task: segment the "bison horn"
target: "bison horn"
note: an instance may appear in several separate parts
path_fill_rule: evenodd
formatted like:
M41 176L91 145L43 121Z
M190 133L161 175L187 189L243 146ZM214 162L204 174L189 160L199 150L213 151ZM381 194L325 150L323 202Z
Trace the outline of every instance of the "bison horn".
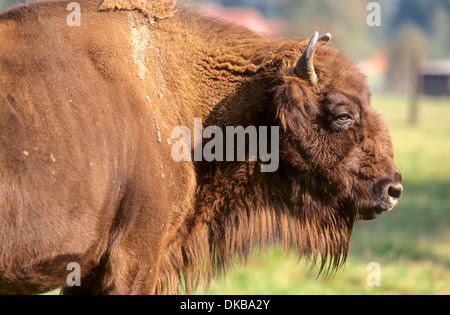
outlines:
M295 68L295 73L298 77L307 81L312 85L316 85L318 80L317 75L314 69L313 60L314 55L316 47L318 42L328 42L331 38L331 34L327 33L319 38L319 33L315 32L311 38L309 43L307 47L298 61Z

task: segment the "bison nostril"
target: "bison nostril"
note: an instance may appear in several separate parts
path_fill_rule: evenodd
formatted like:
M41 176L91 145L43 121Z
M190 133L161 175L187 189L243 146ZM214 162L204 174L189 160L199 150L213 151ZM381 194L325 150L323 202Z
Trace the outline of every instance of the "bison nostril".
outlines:
M386 211L390 211L399 203L403 190L403 188L401 184L400 184L393 186L389 186L387 191L391 205L390 209Z
M400 185L396 185L398 186L390 186L388 189L388 195L393 199L398 201L399 200L401 196L403 191L403 187Z

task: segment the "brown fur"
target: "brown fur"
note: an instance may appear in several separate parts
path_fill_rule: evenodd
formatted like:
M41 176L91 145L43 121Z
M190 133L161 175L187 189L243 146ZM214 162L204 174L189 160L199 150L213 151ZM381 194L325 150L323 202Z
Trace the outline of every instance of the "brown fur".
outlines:
M345 262L352 228L356 220L373 218L386 207L385 185L399 181L393 161L392 145L387 129L379 116L370 106L370 95L365 79L351 62L333 48L320 43L313 62L320 82L314 87L294 75L294 65L309 41L276 39L210 18L164 0L81 0L82 26L67 27L67 1L44 2L18 6L0 15L0 287L0 293L39 293L66 285L68 262L79 262L82 270L81 287L64 288L64 293L120 294L177 293L182 276L188 290L194 290L203 278L207 283L216 272L223 271L236 260L244 261L252 249L280 243L328 271L338 268ZM171 130L177 125L193 127L194 118L202 118L205 126L280 126L280 167L276 173L260 173L260 162L174 162L171 157ZM354 113L355 122L348 128L337 125L332 115L340 105Z
M172 17L175 11L174 8L176 2L171 0L161 1L133 0L106 0L101 3L98 9L101 11L118 9L119 10L129 10L127 11L135 10L139 11L145 14L148 19L164 19Z

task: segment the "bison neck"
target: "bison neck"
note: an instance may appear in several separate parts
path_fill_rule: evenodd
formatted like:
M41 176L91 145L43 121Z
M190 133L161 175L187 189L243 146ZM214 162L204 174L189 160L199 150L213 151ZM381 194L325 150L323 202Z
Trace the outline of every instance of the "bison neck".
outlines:
M163 97L173 97L173 102L179 109L180 123L192 122L194 118L201 118L205 121L218 106L224 108L225 103L232 104L235 95L244 93L255 94L255 90L244 91L245 86L259 77L266 77L269 71L275 76L277 69L273 65L278 64L286 53L285 41L275 40L241 27L231 25L179 7L174 17L159 22L151 30L151 43L155 68L151 75L156 77L151 79L158 84ZM216 110L216 119L222 119L221 113Z
M160 275L157 291L176 293L182 275L187 288L195 289L202 277L207 283L216 271L223 271L236 260L244 261L253 248L260 248L276 242L284 243L286 250L293 248L299 255L308 257L315 263L318 257L322 258L320 268L341 266L346 256L351 229L353 222L347 221L342 214L321 203L307 193L304 177L280 162L280 168L274 173L262 173L258 162L247 162L196 162L197 189L193 209L183 218L183 222L166 247L164 257L160 264ZM204 127L217 126L224 130L226 126L259 127L273 125L275 114L269 93L280 65L287 59L292 59L293 50L287 47L293 43L270 40L247 30L202 18L182 10L165 27L161 21L161 28L166 27L171 39L184 38L183 49L171 48L171 55L180 62L172 70L180 75L173 79L179 90L192 91L192 94L178 93L174 96L183 109L182 121L189 122L201 117ZM189 88L186 84L195 85L195 89ZM185 50L190 48L189 55Z

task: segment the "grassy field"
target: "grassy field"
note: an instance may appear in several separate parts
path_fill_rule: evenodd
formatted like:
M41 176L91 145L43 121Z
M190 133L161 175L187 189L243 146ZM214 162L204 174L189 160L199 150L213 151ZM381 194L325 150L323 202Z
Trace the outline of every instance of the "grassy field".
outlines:
M285 259L282 251L275 249L251 257L246 267L240 266L234 267L225 278L214 280L208 294L450 294L450 99L424 99L421 104L418 126L408 126L408 99L394 96L374 96L373 106L383 114L388 123L393 138L397 165L402 172L405 191L401 203L393 212L383 215L375 221L358 223L354 229L347 265L330 279L316 278L316 272L308 273L308 266L292 257ZM366 280L371 272L366 266L371 262L377 262L380 266L380 286L369 286ZM205 290L199 289L197 294L203 294Z

